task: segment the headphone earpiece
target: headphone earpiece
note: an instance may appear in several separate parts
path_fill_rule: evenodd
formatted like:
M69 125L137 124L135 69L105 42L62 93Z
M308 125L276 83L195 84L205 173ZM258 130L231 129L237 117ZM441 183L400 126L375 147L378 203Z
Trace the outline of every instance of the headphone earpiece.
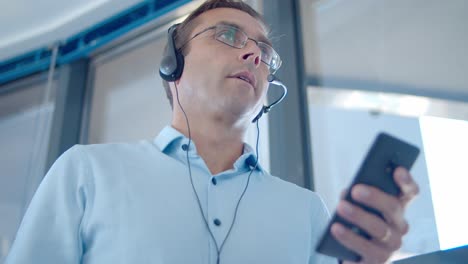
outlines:
M162 79L169 82L173 82L177 80L181 77L183 71L184 65L184 58L182 54L177 50L175 42L175 38L176 30L179 24L176 24L171 26L168 30L168 37L167 48L164 52L163 57L160 64L159 73Z

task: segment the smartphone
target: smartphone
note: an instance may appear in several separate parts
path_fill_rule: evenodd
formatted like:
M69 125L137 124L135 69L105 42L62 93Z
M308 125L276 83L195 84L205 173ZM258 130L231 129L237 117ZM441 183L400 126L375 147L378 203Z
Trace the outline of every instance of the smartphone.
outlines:
M410 170L419 153L419 148L413 145L386 133L380 133L377 136L360 167L344 198L351 203L362 207L367 211L383 218L382 214L378 211L354 200L351 196L351 190L354 185L359 184L364 184L376 187L389 194L397 196L400 194L400 190L393 178L393 174L395 169L400 166ZM357 262L361 259L360 255L348 249L335 239L330 230L332 224L336 222L340 223L347 227L351 230L367 239L372 238L365 231L347 221L341 217L335 212L316 249L317 252L343 260L347 260Z

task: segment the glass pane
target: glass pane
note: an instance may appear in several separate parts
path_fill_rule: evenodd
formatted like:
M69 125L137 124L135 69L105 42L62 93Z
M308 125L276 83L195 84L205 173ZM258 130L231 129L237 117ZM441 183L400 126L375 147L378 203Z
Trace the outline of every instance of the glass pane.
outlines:
M90 111L87 143L101 143L131 141L154 137L165 125L170 123L171 109L158 73L158 66L166 40L165 38L160 37L141 46L116 55L105 55L94 60L94 65L92 92L92 97L90 103Z
M54 105L56 85L54 81L49 99L45 104L43 100L46 89L46 81L37 81L37 77L32 80L22 80L0 88L6 92L0 94L0 157L0 165L2 172L0 179L0 264L2 263L13 241L25 211L45 172L45 165L48 152L49 140ZM16 86L11 88L8 86Z
M457 247L463 245L468 245L468 228L465 226L468 221L468 210L463 209L465 201L468 201L468 192L465 190L468 185L468 168L466 165L466 157L468 157L468 121L434 117L421 117L420 122L424 144L426 151L426 157L431 185L432 197L436 214L437 227L441 249L447 249Z

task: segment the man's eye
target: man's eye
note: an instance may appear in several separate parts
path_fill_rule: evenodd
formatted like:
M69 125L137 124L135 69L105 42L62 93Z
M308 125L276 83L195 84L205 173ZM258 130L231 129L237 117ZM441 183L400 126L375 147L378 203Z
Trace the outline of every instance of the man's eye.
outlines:
M231 42L229 43L234 43L236 38L236 32L233 30L225 30L219 34L219 37L226 41Z
M270 64L270 62L272 58L270 50L269 50L265 48L260 48L261 50L261 55L262 59L265 63Z

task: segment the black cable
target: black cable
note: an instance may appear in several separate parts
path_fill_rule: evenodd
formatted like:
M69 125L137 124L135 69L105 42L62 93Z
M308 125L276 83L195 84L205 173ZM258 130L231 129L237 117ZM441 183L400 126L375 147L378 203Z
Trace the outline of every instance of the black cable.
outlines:
M258 164L258 152L259 132L259 128L258 119L256 123L257 131L256 150L256 160L255 165L251 170L248 176L247 182L245 187L236 206L235 213L233 219L233 221L224 240L221 245L220 250L221 251L224 245L224 244L228 237L233 227L233 225L236 219L239 205L241 200L243 197L246 191L250 181L250 177L253 171L257 168Z
M189 122L187 115L180 102L179 97L178 88L176 82L174 82L176 92L176 96L178 104L180 108L184 115L186 121L188 133L188 146L186 150L186 155L188 170L190 178L192 188L197 200L198 205L207 229L209 233L215 244L217 252L217 259L216 263L219 264L220 262L220 255L223 247L226 241L229 236L234 225L236 219L239 206L242 199L248 187L252 173L257 168L258 164L258 157L259 135L259 129L258 118L256 121L257 132L256 145L256 158L255 165L251 170L248 176L247 182L241 195L237 203L234 214L233 220L229 229L220 247L219 247L213 234L210 228L207 220L203 211L199 197L194 186L189 156L189 152L190 146L192 140L191 136L191 132Z

